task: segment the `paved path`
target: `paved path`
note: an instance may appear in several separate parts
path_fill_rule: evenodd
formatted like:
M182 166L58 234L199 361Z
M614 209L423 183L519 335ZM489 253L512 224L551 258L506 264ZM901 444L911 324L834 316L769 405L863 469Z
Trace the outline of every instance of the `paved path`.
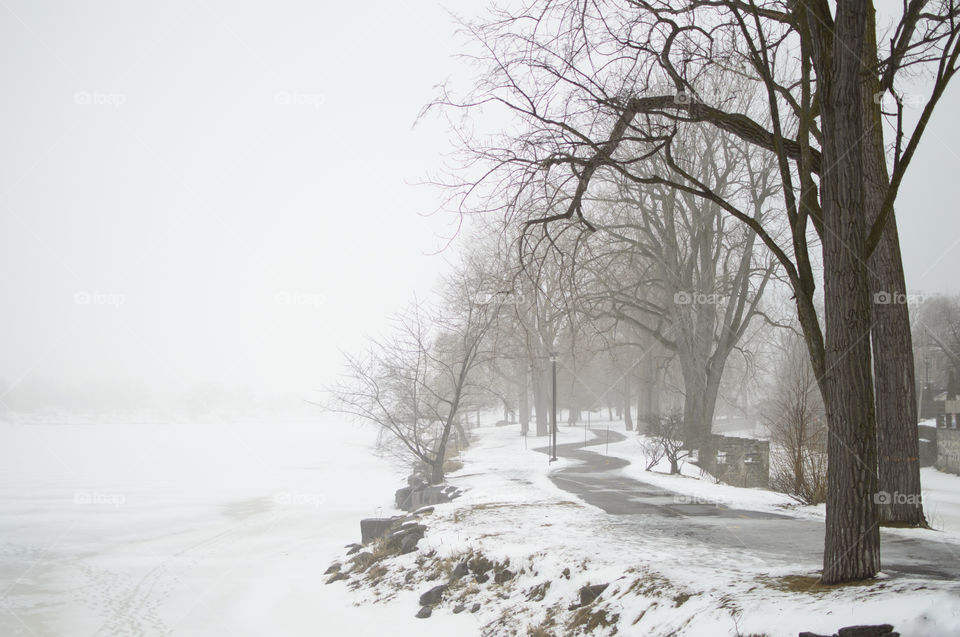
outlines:
M616 431L592 430L598 437L586 443L568 443L557 447L557 456L577 460L581 463L555 472L550 479L561 488L578 496L586 502L614 515L626 515L642 513L667 517L704 516L743 519L782 519L788 517L771 513L734 509L722 505L690 503L683 495L622 475L609 473L631 464L626 460L607 456L585 449L590 446L605 445L607 441L615 443L625 440L626 436Z
M577 460L578 464L554 472L550 478L558 487L614 516L623 523L642 525L643 531L733 548L746 549L782 563L819 563L822 558L824 527L822 521L802 519L784 515L730 508L722 505L687 503L684 496L625 475L620 470L630 464L627 460L603 455L602 450L594 451L587 448L623 441L627 437L619 432L591 428L597 437L591 441L557 445L558 457ZM944 541L907 538L882 531L882 569L889 574L902 574L960 581L960 545ZM545 446L535 450L550 453Z

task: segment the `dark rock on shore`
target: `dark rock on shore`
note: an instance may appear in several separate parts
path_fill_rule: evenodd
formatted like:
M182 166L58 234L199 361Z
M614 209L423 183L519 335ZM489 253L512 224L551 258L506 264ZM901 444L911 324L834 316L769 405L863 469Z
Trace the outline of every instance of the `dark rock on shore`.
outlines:
M419 600L420 606L432 606L438 604L441 600L443 595L447 589L447 585L439 585L432 588L420 596Z
M416 615L416 618L429 618L432 614L432 606L422 606Z
M880 625L860 625L840 628L835 635L822 635L810 632L803 632L799 633L799 637L899 637L900 634L894 631L893 626L888 624Z
M497 572L494 577L494 582L497 584L501 584L505 583L509 581L515 577L515 573L514 573L508 569L504 569Z
M590 585L582 587L579 592L580 605L583 606L587 605L595 601L610 584L598 584L596 585Z

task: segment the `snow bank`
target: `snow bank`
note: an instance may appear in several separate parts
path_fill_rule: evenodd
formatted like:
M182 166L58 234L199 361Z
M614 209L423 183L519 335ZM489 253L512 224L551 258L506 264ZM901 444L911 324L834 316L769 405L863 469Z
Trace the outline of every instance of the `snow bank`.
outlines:
M452 617L457 604L482 604L474 617L483 635L526 635L538 628L548 634L592 634L716 636L757 634L794 637L801 629L830 634L845 625L892 622L903 635L953 636L960 626L960 589L956 582L900 576L852 586L820 587L815 580L822 553L817 551L777 554L757 542L736 542L736 520L702 521L695 527L681 519L639 515L609 515L558 488L549 477L560 468L550 466L546 455L530 449L538 443L546 447L546 439L521 439L515 426L479 429L479 441L466 452L464 468L449 479L466 494L453 502L438 506L426 522L428 529L417 553L383 560L374 580L358 576L350 581L361 604L382 600L411 604L409 612L416 612L416 595L448 580L454 565L468 559L490 564L493 573L511 572L505 581L477 580L473 572L452 584L425 624ZM798 512L787 497L760 490L729 487L687 477L649 475L637 463L623 472L672 490L738 508ZM811 534L804 544L822 546L822 527L815 511L799 511L807 520L796 520ZM610 583L597 601L585 608L572 608L583 585ZM625 442L609 444L609 455L637 459L636 440L630 436ZM560 444L584 439L584 431L563 427L560 432ZM792 520L772 520L777 529L789 528ZM605 444L592 449L606 453Z

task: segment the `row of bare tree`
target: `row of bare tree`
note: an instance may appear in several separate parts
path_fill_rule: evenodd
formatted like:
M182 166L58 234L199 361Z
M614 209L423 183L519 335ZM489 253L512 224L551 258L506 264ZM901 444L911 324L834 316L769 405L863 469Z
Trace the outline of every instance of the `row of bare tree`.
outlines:
M925 525L921 506L878 503L879 491L904 494L894 502L918 502L920 492L914 372L908 308L905 303L876 301L906 296L894 208L899 189L939 101L955 73L960 52L960 8L955 0L906 0L879 18L869 0L572 0L534 0L519 13L494 8L488 19L463 25L476 43L480 73L462 93L451 85L436 105L486 117L491 110L509 119L509 134L474 136L472 127L458 126L466 163L449 184L463 213L500 211L508 226L522 225L519 260L566 272L543 310L568 306L563 296L600 289L594 301L581 302L587 315L634 327L677 357L683 372L687 441L709 451L709 426L726 358L763 310L760 301L765 284L776 275L789 286L810 364L825 405L828 432L827 517L822 581L830 583L872 577L880 568L880 524ZM920 76L926 88L921 100L905 92ZM561 256L543 257L544 242Z
M792 377L766 403L783 444L781 487L808 501L826 497L827 513L822 580L831 583L873 577L880 568L880 524L926 525L920 501L916 398L910 318L894 210L901 182L960 57L960 9L956 0L909 0L880 20L867 0L620 0L531 0L520 13L494 8L488 19L463 26L476 45L479 74L460 92L450 85L433 106L465 115L454 123L465 161L444 181L459 212L475 216L466 255L431 310L420 304L398 319L397 331L350 360L350 378L333 391L338 408L379 424L440 481L448 451L466 411L498 404L517 413L524 432L534 417L538 436L548 432L550 357L559 353L570 420L583 410L619 406L629 420L634 390L644 399L639 414L655 416L675 400L682 411L683 443L707 464L713 456L711 426L726 383L729 403L743 399L767 328L796 325L800 337L781 346L779 376ZM476 134L472 121L486 121L493 112L508 133ZM908 75L926 79L923 105L904 92ZM821 398L826 427L813 428ZM908 496L880 502L880 491Z

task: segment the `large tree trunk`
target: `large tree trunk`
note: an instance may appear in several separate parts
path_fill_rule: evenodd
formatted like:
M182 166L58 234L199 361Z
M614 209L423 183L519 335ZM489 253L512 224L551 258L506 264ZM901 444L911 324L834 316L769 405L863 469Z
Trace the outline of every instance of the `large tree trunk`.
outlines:
M630 380L628 373L623 380L623 403L625 427L626 431L632 431L634 428L633 424L632 411L631 378Z
M873 577L880 569L880 543L875 496L877 484L877 446L869 337L871 325L871 298L863 252L867 231L864 203L862 138L865 130L862 113L860 59L866 22L867 1L851 0L837 5L832 44L819 52L818 74L823 126L823 170L821 176L824 221L823 246L826 334L826 409L830 429L826 529L822 582L833 583Z
M527 435L529 428L530 414L529 391L529 368L525 360L519 364L518 401L519 419L522 435Z
M712 428L720 382L719 374L708 374L706 363L689 363L680 365L684 381L683 413L684 417L684 442L686 447L698 450L698 467L711 473L715 469L716 447L712 432Z
M905 282L895 215L891 212L887 220L879 243L868 261L870 287L873 297L873 327L871 331L873 360L879 464L878 469L878 512L881 523L914 526L926 526L920 494L919 443L914 360ZM874 98L880 87L873 69L865 74L863 101L865 122L872 132L864 139L865 203L871 225L879 215L889 184L883 140L883 124L880 104ZM864 44L865 59L876 59L875 19L871 14L868 21Z
M550 424L550 392L548 375L541 367L535 363L532 367L532 380L534 399L536 426L536 436L545 436L549 434Z
M650 356L648 366L648 374L647 378L648 398L646 411L645 413L648 423L653 423L660 415L661 410L660 405L660 397L662 388L661 383L661 371L657 368L656 361Z
M648 394L647 396L648 385L641 375L638 379L638 383L637 387L638 391L637 395L636 430L643 433L646 429L643 424L650 421L644 410L649 403Z
M457 405L460 400L456 400L454 404L451 408L451 414L444 424L440 439L438 442L433 461L431 465L431 484L438 484L444 482L444 467L449 439L453 427L453 423L456 417Z

